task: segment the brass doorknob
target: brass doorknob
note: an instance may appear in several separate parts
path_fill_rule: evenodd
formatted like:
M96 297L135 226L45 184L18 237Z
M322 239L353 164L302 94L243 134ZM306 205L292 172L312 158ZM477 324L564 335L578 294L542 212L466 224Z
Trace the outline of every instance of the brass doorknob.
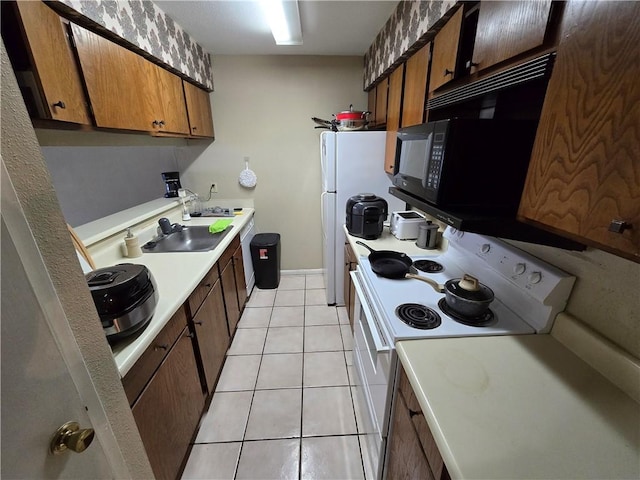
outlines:
M95 433L92 428L80 429L79 423L70 421L66 423L59 428L52 439L50 446L50 452L56 455L63 453L68 449L78 453L81 453L88 448L94 439Z

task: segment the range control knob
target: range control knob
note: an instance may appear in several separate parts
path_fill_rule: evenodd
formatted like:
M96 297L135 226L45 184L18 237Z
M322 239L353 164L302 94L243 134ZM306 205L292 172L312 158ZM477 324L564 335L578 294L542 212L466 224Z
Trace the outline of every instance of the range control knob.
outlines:
M514 266L513 270L514 274L518 275L522 275L526 270L526 264L524 263L518 263Z
M542 276L541 272L535 271L529 275L528 279L531 284L536 284L540 282L542 280Z
M486 243L481 246L481 252L485 254L490 252L491 248L491 245L487 243Z

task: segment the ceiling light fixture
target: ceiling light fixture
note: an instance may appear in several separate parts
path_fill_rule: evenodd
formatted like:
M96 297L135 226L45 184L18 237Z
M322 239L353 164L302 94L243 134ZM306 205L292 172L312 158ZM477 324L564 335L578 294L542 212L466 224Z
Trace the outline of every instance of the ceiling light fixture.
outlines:
M303 45L299 9L297 0L261 0L261 5L264 13L277 45Z

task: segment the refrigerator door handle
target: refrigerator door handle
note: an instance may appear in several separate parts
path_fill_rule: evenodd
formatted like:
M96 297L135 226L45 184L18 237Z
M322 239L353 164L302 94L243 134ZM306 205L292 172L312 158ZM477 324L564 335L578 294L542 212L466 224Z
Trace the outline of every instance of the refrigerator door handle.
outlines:
M325 219L325 198L328 193L329 192L323 192L320 199L321 201L321 224L322 232L325 232L326 228Z

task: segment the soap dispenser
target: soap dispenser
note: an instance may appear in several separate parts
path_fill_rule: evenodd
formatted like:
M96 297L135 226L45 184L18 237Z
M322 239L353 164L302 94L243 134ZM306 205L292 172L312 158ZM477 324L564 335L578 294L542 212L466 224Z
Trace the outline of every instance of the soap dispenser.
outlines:
M134 258L141 256L142 252L141 248L139 244L139 240L137 236L132 234L131 228L127 228L127 234L124 239L125 241L126 251L127 257Z

